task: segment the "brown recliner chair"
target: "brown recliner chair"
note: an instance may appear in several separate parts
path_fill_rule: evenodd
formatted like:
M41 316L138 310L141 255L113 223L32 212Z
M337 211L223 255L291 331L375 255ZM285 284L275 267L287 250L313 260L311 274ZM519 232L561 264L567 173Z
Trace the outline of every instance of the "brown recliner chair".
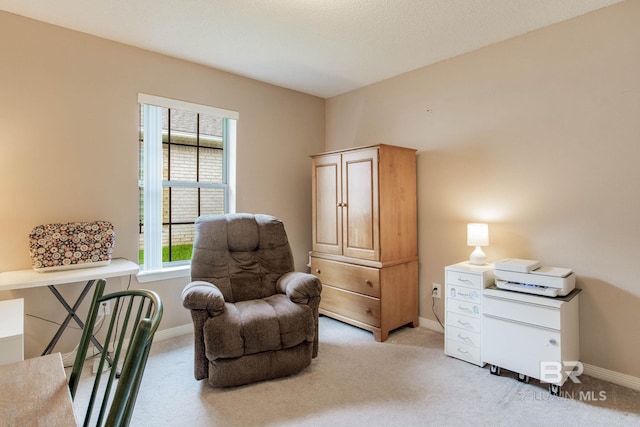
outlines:
M235 386L294 374L309 366L318 351L318 311L322 283L313 275L294 271L293 258L283 223L272 216L256 214L203 215L196 220L196 229L191 266L191 281L182 292L183 306L190 310L194 324L195 343L195 358L194 375L197 380L208 378L208 382L215 387Z

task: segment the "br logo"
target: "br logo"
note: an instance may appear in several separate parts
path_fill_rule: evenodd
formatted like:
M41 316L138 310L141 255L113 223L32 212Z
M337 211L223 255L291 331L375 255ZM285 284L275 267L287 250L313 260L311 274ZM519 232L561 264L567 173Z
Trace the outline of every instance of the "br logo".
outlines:
M581 383L578 377L583 373L584 369L582 363L578 361L566 361L562 362L554 361L540 361L540 381L555 384L560 384L564 382L564 378L567 377L575 383Z

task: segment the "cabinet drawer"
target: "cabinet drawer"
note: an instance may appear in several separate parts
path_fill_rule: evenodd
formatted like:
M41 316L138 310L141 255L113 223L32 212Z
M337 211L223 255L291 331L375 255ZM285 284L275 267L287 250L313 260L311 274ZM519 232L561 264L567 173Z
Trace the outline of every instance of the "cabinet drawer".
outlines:
M572 354L562 354L563 343L560 332L497 318L485 316L483 320L482 349L483 347L482 357L484 362L534 378L544 380L541 376L541 362L564 362L563 357L573 357L578 355ZM577 359L567 359L572 361Z
M457 300L451 299L447 299L447 311L473 317L480 318L480 303L472 303L464 301Z
M464 301L480 304L482 294L480 290L461 286L447 284L447 298L451 298Z
M320 279L322 283L327 285L378 298L380 297L380 273L379 269L332 261L311 257L311 273ZM324 300L324 292L322 297Z
M380 326L380 300L378 299L337 288L330 286L323 286L320 307L323 309L378 327Z
M446 347L446 354L464 360L477 364L481 364L480 348L469 345L455 341L451 339L447 339L445 343Z
M481 321L480 317L473 317L456 313L448 310L446 322L447 326L453 326L469 331L480 333L481 329ZM324 288L323 290L323 299L324 297Z
M561 323L561 314L560 309L547 306L486 296L483 300L483 311L486 315L548 328L559 330Z
M451 326L446 326L446 338L457 342L475 347L480 348L481 344L481 335L478 333Z
M473 274L450 270L447 271L446 283L452 285L460 285L476 289L483 289L482 277L481 275Z

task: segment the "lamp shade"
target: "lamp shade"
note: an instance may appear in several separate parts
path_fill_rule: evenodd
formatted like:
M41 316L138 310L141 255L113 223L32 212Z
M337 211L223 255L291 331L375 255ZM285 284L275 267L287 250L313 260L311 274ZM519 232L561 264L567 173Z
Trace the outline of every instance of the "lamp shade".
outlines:
M483 223L470 223L467 227L467 246L489 246L489 240L488 225Z

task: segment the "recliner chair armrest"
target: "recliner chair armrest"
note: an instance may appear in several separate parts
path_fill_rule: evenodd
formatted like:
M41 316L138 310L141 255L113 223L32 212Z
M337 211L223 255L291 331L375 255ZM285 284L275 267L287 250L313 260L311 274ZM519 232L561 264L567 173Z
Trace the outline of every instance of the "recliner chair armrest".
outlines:
M287 295L292 302L307 304L310 299L320 297L322 288L321 281L315 276L311 274L299 272L289 272L280 277L276 285L278 292Z
M220 290L214 285L205 281L195 281L188 284L184 289L182 293L183 307L192 310L205 310L212 316L216 316L222 314L225 310L225 300Z

